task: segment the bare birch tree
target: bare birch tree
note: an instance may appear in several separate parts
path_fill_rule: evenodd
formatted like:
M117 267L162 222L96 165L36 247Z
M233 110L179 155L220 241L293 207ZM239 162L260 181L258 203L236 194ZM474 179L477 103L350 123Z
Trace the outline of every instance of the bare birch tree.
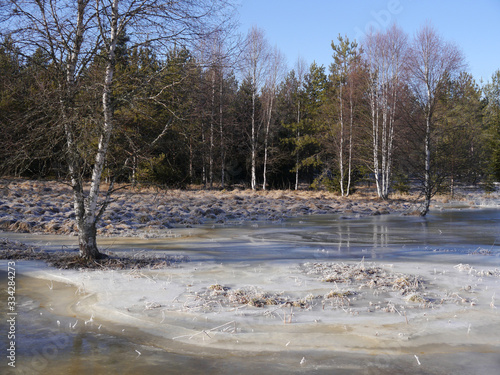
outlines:
M218 95L220 100L222 96L222 88L224 56L222 52L223 46L222 36L218 33L213 35L207 40L202 41L200 62L207 68L205 73L209 82L209 112L208 116L209 120L208 165L208 185L210 189L213 188L215 163L214 159L215 155L215 130L218 121L217 114L221 117L222 103L218 103L218 108L216 101ZM222 138L222 123L219 123ZM203 182L206 183L206 175Z
M447 77L454 77L464 66L464 58L457 46L442 39L431 25L427 24L419 30L415 36L411 46L408 66L410 71L410 85L419 105L425 122L424 159L423 193L425 201L420 215L424 216L428 213L431 199L436 192L437 187L432 180L431 160L432 152L432 135L434 128L434 114L440 90Z
M332 43L334 63L330 67L334 84L337 91L338 117L339 130L338 141L338 151L337 155L338 159L340 177L339 180L341 195L348 196L351 188L352 163L353 143L355 98L356 82L355 77L360 56L357 42L350 42L348 38L344 38L339 35L338 40L338 44ZM346 171L347 173L347 182L346 179Z
M296 135L295 168L295 190L299 190L299 181L300 159L300 146L301 130L303 107L304 80L306 73L308 67L306 62L303 58L299 57L296 62L295 67L297 82L297 87L295 88L296 104Z
M250 137L251 159L251 189L255 190L257 187L256 169L259 134L262 123L257 117L257 109L256 104L258 92L262 89L267 73L269 57L269 46L264 36L264 32L256 27L252 27L247 37L245 50L243 56L244 72L245 76L249 78L252 89L252 103L251 124Z
M101 192L101 183L107 154L115 127L112 91L115 71L117 42L119 36L129 32L135 45L150 45L160 51L182 39L184 43L199 37L219 27L226 16L225 11L227 5L225 1L191 0L180 2L168 2L157 0L78 0L74 2L59 0L40 1L34 0L9 0L3 6L10 6L10 21L16 28L12 32L31 49L41 48L50 57L51 63L56 66L62 78L58 82L61 121L66 137L66 157L70 182L73 192L73 202L78 230L80 254L85 259L95 259L103 256L98 250L96 238L97 224L110 201L114 186L112 179L106 192ZM82 135L78 128L79 122L76 99L82 77L90 61L101 58L104 63L104 75L100 83L102 88L102 120L97 120L99 137L91 167L90 191L84 190L85 156L80 153L79 144Z
M265 119L266 129L265 127L264 144L263 180L262 188L266 191L267 183L267 170L269 147L269 140L270 132L274 119L273 117L274 105L277 94L277 88L286 69L285 64L285 57L276 46L270 53L269 70L263 91Z
M370 113L372 126L373 168L378 196L383 199L387 199L390 191L393 160L396 115L398 96L403 84L404 65L407 57L408 44L407 35L394 25L384 33L380 31L368 34L364 42L363 49L364 57L368 68L369 86L368 96L370 105Z
M215 129L218 124L219 138L219 148L221 183L221 188L225 187L225 168L226 156L224 126L224 108L225 104L224 95L224 82L225 78L231 70L235 63L235 59L241 47L241 41L237 38L233 38L234 24L229 24L226 28L210 35L206 39L202 40L198 47L200 54L199 60L203 66L207 68L207 73L209 76L210 86L209 143L209 167L208 176L209 188L213 187L215 168Z

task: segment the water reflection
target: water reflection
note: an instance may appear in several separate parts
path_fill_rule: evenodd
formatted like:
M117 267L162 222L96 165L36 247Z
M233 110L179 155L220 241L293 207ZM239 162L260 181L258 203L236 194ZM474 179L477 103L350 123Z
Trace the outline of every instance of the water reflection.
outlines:
M373 258L418 256L419 252L433 250L451 251L462 254L467 254L480 248L487 249L493 254L499 254L500 238L500 209L486 209L484 210L453 210L431 213L425 218L410 216L387 215L348 219L337 216L313 216L287 220L279 224L255 223L233 226L221 225L210 227L175 229L175 236L170 233L158 233L159 237L146 239L136 238L99 238L100 248L111 251L151 251L163 254L174 254L187 255L193 261L215 260L222 262L253 260L263 260L323 259L347 257L369 257ZM39 236L16 233L2 233L2 236L23 241L33 242L39 246L56 250L72 248L76 249L76 238L64 236Z
M374 258L383 256L388 257L408 256L412 253L428 249L452 250L459 253L468 253L482 247L496 254L500 243L500 210L484 210L450 211L433 213L424 218L408 216L377 216L354 219L343 219L332 216L304 218L290 221L280 227L255 229L249 236L268 240L274 247L280 242L292 242L298 247L284 255L293 258L309 257L318 245L322 251L315 251L314 258L322 258L336 254L340 256L365 256L367 252Z

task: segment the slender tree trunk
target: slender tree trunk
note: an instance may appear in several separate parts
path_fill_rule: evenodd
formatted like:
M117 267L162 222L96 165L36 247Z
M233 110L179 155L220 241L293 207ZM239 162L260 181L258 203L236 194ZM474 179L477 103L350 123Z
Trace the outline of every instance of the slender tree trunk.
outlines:
M257 187L256 164L260 128L262 122L257 123L256 113L257 97L258 92L261 88L262 79L264 78L264 73L265 67L268 62L269 50L268 45L265 39L262 31L254 26L250 31L247 37L247 41L248 45L243 56L245 63L246 76L251 80L252 97L251 124L250 134L251 170L251 189L255 191Z
M295 190L298 190L299 188L299 152L297 149L296 158L296 165L295 182ZM300 131L297 131L297 140L300 136Z
M381 169L381 175L382 179L381 184L381 199L387 199L386 193L387 189L387 182L386 178L387 162L388 148L387 150L388 127L388 108L387 87L386 78L387 77L383 76L384 82L382 90L382 135L381 139L382 143L381 156L382 156Z
M297 106L297 124L296 145L296 163L295 184L295 190L298 190L299 186L299 162L300 150L299 146L300 134L300 124L301 118L300 114L301 108L300 101L299 99Z
M67 160L73 195L73 205L75 213L75 219L79 233L78 232L79 241L80 255L86 257L97 257L98 253L95 243L90 247L90 251L86 251L87 249L86 242L91 242L91 235L90 230L86 230L86 219L87 213L85 203L85 197L83 187L82 177L79 172L81 163L76 142L73 115L67 111L72 108L71 104L74 99L75 71L83 40L84 27L83 20L86 6L89 2L84 0L79 0L78 3L76 32L73 45L66 66L66 82L67 86L65 92L66 98L61 98L61 107L64 120L64 128L66 137L67 155ZM42 12L43 14L43 7L41 7Z
M263 190L266 190L267 182L267 171L268 149L268 140L269 136L272 117L273 104L274 98L274 93L270 93L269 95L270 95L267 112L266 125L266 130L264 143L265 143L264 147L264 151L263 180Z
M254 68L253 76L252 81L252 104L251 127L251 189L255 191L257 186L256 179L256 137L257 139L256 130L256 121L255 116L256 108L256 89L257 91L256 82L256 73Z
M109 146L110 139L113 129L113 111L111 101L111 89L115 67L115 55L118 33L118 6L119 0L113 0L110 39L108 50L102 99L104 122L92 173L90 190L85 205L85 213L79 227L79 240L80 254L83 258L90 259L97 259L102 257L102 254L98 251L96 239L96 225L98 220L106 202L98 210L98 201L102 174L104 167Z
M352 142L353 142L353 138L352 134L353 134L354 111L354 110L352 94L352 90L353 88L351 86L350 91L350 98L349 96L350 104L350 112L349 135L349 139L348 162L348 176L347 189L346 196L349 196L351 187L352 165L352 151L353 147Z
M430 202L432 197L431 174L431 138L432 104L432 95L430 87L427 80L427 104L425 110L426 129L425 136L425 160L424 183L424 194L425 198L424 205L420 214L422 216L426 216L429 210L430 206ZM428 71L426 66L426 76L428 76Z
M264 144L264 156L263 175L263 190L266 190L267 182L267 169L268 149L268 139L269 129L270 128L266 127L266 131Z
M205 137L205 127L206 126L202 125L202 172L202 180L204 188L206 188L207 184L206 165L206 156Z
M252 97L252 117L251 122L252 120L251 139L251 188L252 190L256 190L256 140L255 117L255 94L253 94Z
M268 149L268 129L266 129L265 147L264 152L264 156L263 175L263 190L266 190L267 182L267 169Z
M392 104L392 108L389 119L389 126L387 150L387 164L385 174L385 179L387 183L386 185L386 189L384 192L384 199L388 199L390 191L391 186L392 174L393 150L394 138L394 126L396 115L396 103L397 95L396 88L394 88L392 99L393 100Z
M210 120L209 151L209 188L212 189L213 187L214 165L213 155L214 145L215 108L215 69L212 70L211 89L211 111Z
M135 187L137 184L137 164L138 164L137 160L137 156L134 150L134 154L132 157L132 185Z
M373 151L373 168L376 185L377 191L377 196L381 197L380 175L379 162L379 125L378 116L377 95L376 88L372 87L370 97L370 101L372 121L372 129Z
M429 108L426 115L426 123L425 146L425 165L424 188L424 193L425 199L423 208L421 212L421 216L425 216L428 212L430 207L430 203L432 196L432 191L430 175L431 147L431 116Z
M267 171L268 151L268 141L270 124L269 121L266 127L265 142L264 156L263 175L263 190L266 190L267 184Z
M189 175L191 180L193 180L193 161L194 157L193 152L193 142L191 137L190 136L189 145Z
M96 224L97 198L107 145L109 138L105 132L108 128L105 121L104 131L101 137L92 176L92 184L89 196L85 197L80 167L81 162L76 141L73 116L70 112L69 116L67 110L73 108L69 102L64 105L65 99L61 100L63 116L65 117L64 125L66 138L69 171L73 193L73 204L75 212L75 220L77 225L80 256L87 259L97 259L103 256L98 250L96 240ZM74 41L66 66L67 100L72 101L74 97L75 73L77 61L78 61L83 40L84 26L83 22L85 11L88 1L78 0L77 20ZM107 66L106 73L106 84L110 84L112 79L112 71ZM109 91L105 86L103 93L103 99L109 107ZM116 30L117 17L113 17L113 24ZM105 116L110 114L105 111ZM96 184L95 178L99 178ZM114 6L117 6L116 0Z
M340 180L340 182L341 196L345 196L344 187L344 159L343 161L344 132L343 108L342 86L343 82L340 85L339 97L340 107L340 124L341 128L340 133L340 139L339 158Z
M224 139L223 116L223 76L221 71L221 76L219 90L219 116L220 138L220 146L221 168L221 188L224 189L225 187L225 148Z

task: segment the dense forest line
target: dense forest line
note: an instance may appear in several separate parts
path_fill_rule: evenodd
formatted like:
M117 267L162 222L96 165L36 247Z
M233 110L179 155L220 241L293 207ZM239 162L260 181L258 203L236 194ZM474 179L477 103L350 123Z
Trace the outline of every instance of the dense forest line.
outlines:
M127 34L121 35L117 47L115 81L112 94L116 128L105 171L122 181L152 183L173 187L184 187L190 184L224 188L239 184L255 188L272 188L325 187L348 195L359 181L369 178L380 184L379 195L386 197L392 189L406 190L410 179L424 181L425 120L421 110L422 104L411 88L408 75L407 37L400 29L394 28L384 33L379 33L364 41L365 46L341 37L332 42L332 64L329 68L299 61L293 70L287 70L279 52L270 48L261 30L251 29L241 55L242 64L228 63L231 56L217 56L208 67L197 52L175 46L161 60L150 47L130 47ZM58 110L57 84L58 74L52 68L50 58L41 48L28 55L7 36L0 47L1 80L0 84L2 140L0 160L4 174L32 177L64 177L67 170L65 163L65 136ZM437 186L465 183L490 182L500 179L499 138L499 102L500 70L492 78L492 82L480 87L471 75L462 70L445 73L436 86L432 133L432 174ZM99 81L103 68L101 55L97 54L82 75L74 105L78 109L81 157L86 161L88 175L92 167L93 147L99 135ZM392 67L390 59L399 59ZM220 51L225 46L215 45Z

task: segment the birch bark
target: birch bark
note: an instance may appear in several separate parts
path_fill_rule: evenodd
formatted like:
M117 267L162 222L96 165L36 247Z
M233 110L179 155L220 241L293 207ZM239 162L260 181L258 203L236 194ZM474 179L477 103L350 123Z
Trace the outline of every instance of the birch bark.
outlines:
M403 77L403 65L406 61L408 48L407 37L398 27L394 26L383 33L368 34L364 44L364 56L368 64L369 74L371 117L372 124L373 170L378 196L383 199L388 199L392 182L392 170L393 158L398 95Z

